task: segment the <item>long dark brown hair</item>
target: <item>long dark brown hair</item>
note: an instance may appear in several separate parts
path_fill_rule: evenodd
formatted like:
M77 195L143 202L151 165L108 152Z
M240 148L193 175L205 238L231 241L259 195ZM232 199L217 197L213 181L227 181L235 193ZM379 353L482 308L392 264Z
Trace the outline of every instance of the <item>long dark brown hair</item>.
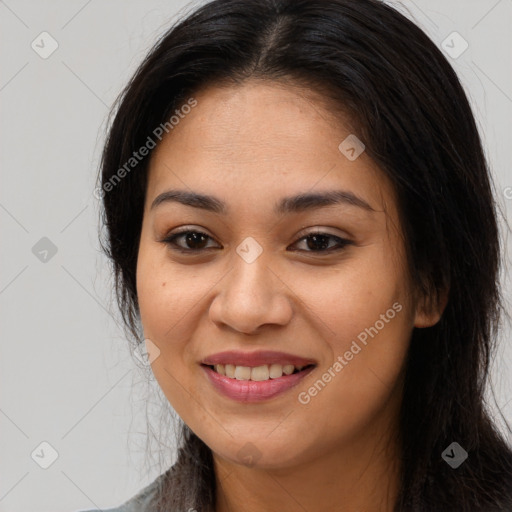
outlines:
M393 8L377 0L214 0L193 11L167 31L148 54L114 105L101 163L102 217L105 235L101 246L112 262L118 303L129 336L138 343L142 340L135 276L147 180L148 157L113 186L112 177L187 98L211 83L241 83L254 78L300 84L315 90L325 90L331 103L347 113L366 145L366 151L393 183L397 196L411 273L416 289L435 305L444 289L449 288L449 300L440 322L431 328L414 329L406 363L405 386L400 418L401 462L401 485L395 511L435 512L444 511L473 512L512 511L512 451L491 418L483 397L503 309L499 284L501 245L491 178L472 110L457 75L445 56L417 25ZM211 450L183 424L177 464L161 478L161 492L155 496L155 510L214 510L216 493ZM454 440L470 454L461 466L453 470L440 455Z

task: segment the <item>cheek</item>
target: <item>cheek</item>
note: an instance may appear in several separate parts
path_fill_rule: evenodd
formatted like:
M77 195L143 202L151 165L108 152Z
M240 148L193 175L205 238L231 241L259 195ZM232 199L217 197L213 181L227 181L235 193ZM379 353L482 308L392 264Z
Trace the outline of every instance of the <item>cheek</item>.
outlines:
M190 349L189 340L193 338L194 331L198 323L199 302L204 295L204 289L200 286L201 280L192 278L186 273L176 271L167 262L159 261L160 256L156 253L152 255L148 252L140 252L137 269L137 289L141 321L144 328L144 336L157 345L160 351L159 355L151 364L152 371L161 389L169 402L185 422L193 424L198 421L207 421L205 410L199 406L197 400L190 400L190 396L201 396L195 388L197 377L193 372L199 370L196 359Z
M181 269L177 271L156 252L152 255L149 251L141 251L137 267L137 290L141 319L146 337L153 338L159 345L165 343L164 349L168 346L173 344L173 339L177 342L182 339L184 334L183 329L190 324L189 315L193 314L204 293L204 288L199 277L195 279L188 274L186 270Z
M357 429L386 403L399 377L403 367L413 327L413 316L403 273L384 249L372 247L365 256L348 262L323 280L315 276L298 276L293 285L305 291L303 298L320 321L316 322L316 330L322 329L322 337L328 346L330 358L324 361L322 372L308 380L301 388L299 402L320 414L324 410L329 410L332 415L328 422Z
M313 313L312 318L317 318L315 329L321 329L331 347L338 352L348 350L351 340L356 338L362 332L378 323L378 329L389 333L398 326L394 316L405 318L404 329L409 329L408 324L411 320L408 313L410 305L404 272L390 248L382 243L358 249L357 257L348 258L340 265L331 269L321 268L312 268L307 272L297 272L287 275L285 280L293 284L293 289L307 307L305 311ZM393 309L395 303L399 304Z
M380 424L379 419L384 415L396 413L401 392L396 388L404 365L410 338L411 329L405 308L400 309L398 302L388 308L383 309L384 320L373 314L367 314L356 321L351 317L349 304L340 313L336 330L337 336L332 341L332 360L326 362L317 374L305 382L297 392L298 407L306 417L314 417L309 434L313 438L321 438L327 446L341 436L350 439L360 435L373 425ZM343 328L350 324L350 329Z

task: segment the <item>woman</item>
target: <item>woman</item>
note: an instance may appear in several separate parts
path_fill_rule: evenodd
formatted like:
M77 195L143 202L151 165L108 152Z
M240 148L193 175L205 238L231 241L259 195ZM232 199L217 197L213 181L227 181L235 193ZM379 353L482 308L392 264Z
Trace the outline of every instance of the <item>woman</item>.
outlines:
M119 303L129 334L146 347L156 381L183 422L177 463L117 511L297 511L512 511L512 451L490 418L482 399L501 308L499 286L500 244L490 176L471 109L457 76L439 49L419 28L392 8L376 0L216 0L201 7L167 32L145 59L119 99L102 158L101 187L107 236L103 247L113 263Z

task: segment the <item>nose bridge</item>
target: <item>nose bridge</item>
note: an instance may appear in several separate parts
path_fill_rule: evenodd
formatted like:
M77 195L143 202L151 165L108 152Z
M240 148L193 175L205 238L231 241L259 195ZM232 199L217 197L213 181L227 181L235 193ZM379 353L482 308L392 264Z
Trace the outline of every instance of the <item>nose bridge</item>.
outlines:
M236 252L233 256L232 268L222 281L221 288L211 307L211 317L213 321L224 323L237 330L248 332L255 330L262 324L284 324L289 321L292 312L285 286L277 277L271 267L269 256L255 240L246 239L236 248Z
M230 273L228 291L232 294L239 295L242 297L250 297L257 300L268 298L272 291L269 288L273 286L273 281L268 274L274 275L268 266L268 255L261 254L257 256L254 255L254 249L240 244L237 250L237 254L233 259L233 267Z

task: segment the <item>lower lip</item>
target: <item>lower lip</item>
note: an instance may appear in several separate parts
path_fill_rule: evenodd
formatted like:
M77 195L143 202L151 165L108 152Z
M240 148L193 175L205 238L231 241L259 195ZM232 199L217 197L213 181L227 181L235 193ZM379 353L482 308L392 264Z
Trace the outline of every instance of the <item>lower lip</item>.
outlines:
M316 367L312 366L302 371L290 375L286 375L279 378L262 381L238 380L221 375L205 365L201 365L207 376L214 387L222 394L238 402L248 403L259 402L270 399L290 389L295 386Z

